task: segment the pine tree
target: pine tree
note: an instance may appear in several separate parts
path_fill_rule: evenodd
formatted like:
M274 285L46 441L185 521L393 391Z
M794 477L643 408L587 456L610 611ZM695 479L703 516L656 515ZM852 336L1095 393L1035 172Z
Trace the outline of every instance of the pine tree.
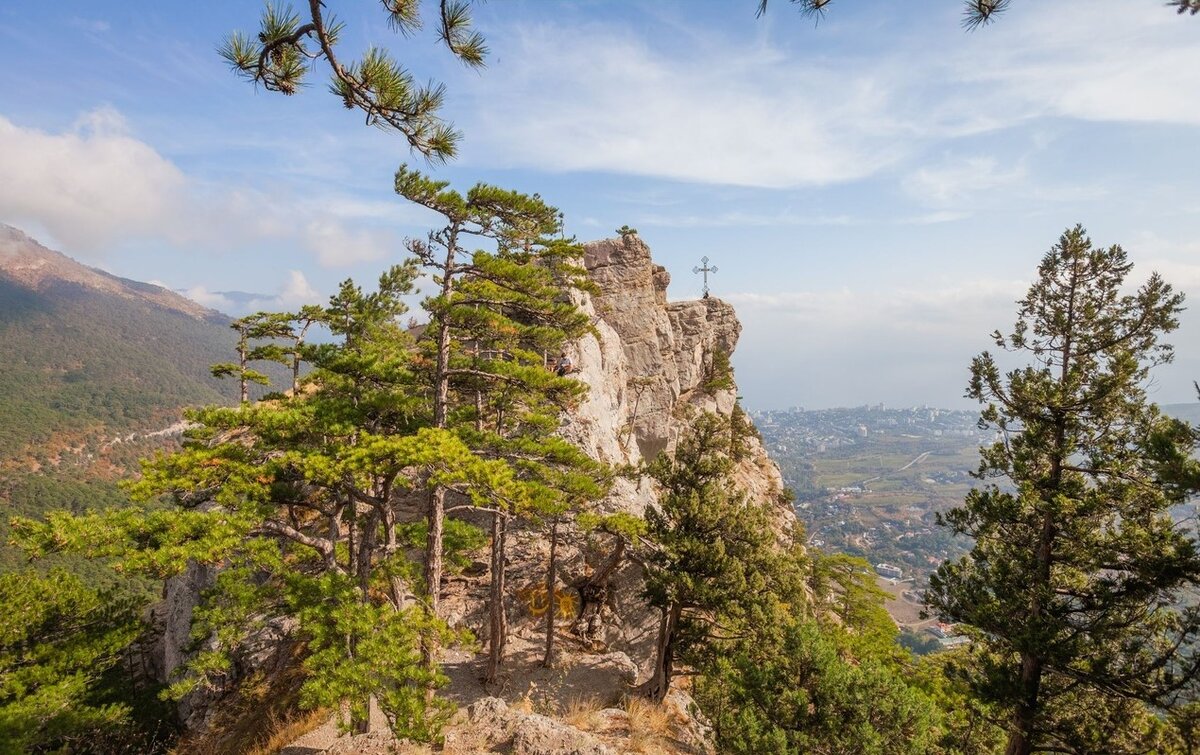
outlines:
M233 321L230 326L238 335L236 350L238 358L237 363L219 363L211 367L211 372L214 377L237 377L239 384L239 401L244 404L249 401L249 383L266 385L270 382L267 375L250 367L251 362L263 360L279 361L273 348L268 346L256 346L251 342L271 337L275 330L275 325L266 313L259 312Z
M238 31L226 37L219 51L235 73L266 90L290 95L297 94L317 61L323 61L332 75L330 89L347 109L361 110L367 124L403 134L413 150L434 162L453 158L461 135L439 115L446 94L443 85L418 85L411 74L387 50L373 46L357 59L345 59L337 49L345 26L326 11L323 0L309 0L303 17L290 6L269 1L260 17L259 30L253 37ZM468 0L439 0L436 26L438 38L457 59L470 67L482 67L488 51L483 37L473 30ZM418 0L382 0L387 22L393 29L408 37L423 25Z
M130 714L129 706L99 699L100 676L118 664L127 647L140 632L136 602L112 593L92 590L77 577L58 569L42 577L31 570L0 575L0 753L53 752L122 724Z
M428 426L427 401L413 390L411 338L399 321L417 269L406 264L381 275L379 290L368 294L347 280L325 308L321 320L338 341L304 347L312 366L310 391L234 408L214 407L189 413L197 424L183 450L148 462L133 491L142 501L168 495L177 505L120 509L87 515L52 514L46 522L19 522L13 531L32 553L66 550L114 558L122 569L163 577L180 572L191 562L221 566L217 584L195 616L194 635L212 641L190 661L188 672L175 686L179 695L199 686L222 688L244 643L271 616L295 616L308 651L303 663L309 674L300 695L307 704L347 711L351 730L365 730L368 698L375 696L397 736L433 740L450 707L426 693L446 680L438 667L422 655L421 648L459 641L420 598L417 567L406 559L398 517L418 513L423 490L430 480L484 500L505 499L523 504L527 495L505 462L479 458L455 434Z
M981 451L980 479L1005 480L1010 487L992 483L970 492L963 506L946 514L944 523L976 540L968 557L943 564L931 578L927 602L941 617L974 626L980 652L971 685L983 701L1011 712L1007 753L1019 755L1046 748L1078 748L1089 735L1063 702L1084 695L1089 713L1119 723L1129 699L1165 709L1195 691L1200 661L1192 649L1200 635L1200 609L1178 609L1181 591L1200 580L1200 555L1189 532L1173 521L1167 509L1187 497L1198 463L1189 456L1197 437L1188 425L1162 416L1145 394L1150 367L1171 360L1172 350L1159 339L1176 328L1182 300L1156 273L1132 294L1122 293L1132 267L1120 246L1096 249L1080 226L1067 230L1040 263L1037 279L1020 305L1012 335L993 334L998 347L1028 357L1033 363L1002 374L994 356L985 352L973 360L968 395L984 404L980 424L998 431L998 441Z
M662 487L657 503L646 510L647 554L644 559L648 600L661 612L653 673L640 689L643 694L659 702L668 694L680 660L696 665L715 646L710 641L714 635L733 634L762 608L760 602L775 597L771 589L772 561L778 543L766 502L752 501L730 485L729 474L731 470L729 419L708 413L696 418L673 452L661 454L649 465L648 474Z
M422 335L425 377L432 399L433 427L454 430L483 458L505 460L527 487L527 507L500 499L466 504L491 512L492 540L488 679L495 679L507 633L504 611L504 558L507 522L514 516L554 512L567 500L599 495L602 473L585 455L554 436L562 410L579 398L587 386L553 373L546 356L587 331L590 323L570 299L570 290L588 286L578 261L583 250L575 241L553 236L561 230L560 213L538 198L479 184L464 195L403 166L396 173L396 192L442 215L447 225L408 245L415 258L432 275L437 292L423 303L431 318ZM435 484L430 489L424 587L436 612L442 573L442 543L448 486ZM487 241L491 251L467 245Z

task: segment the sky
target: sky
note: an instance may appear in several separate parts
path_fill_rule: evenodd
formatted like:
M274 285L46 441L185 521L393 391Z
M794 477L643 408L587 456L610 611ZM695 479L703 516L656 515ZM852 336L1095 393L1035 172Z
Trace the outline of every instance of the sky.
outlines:
M6 0L0 7L0 221L20 227L52 248L122 276L160 283L229 313L323 301L345 277L367 282L402 255L404 238L422 236L437 219L393 194L392 177L400 163L414 164L464 190L479 181L539 194L564 211L568 231L582 240L610 237L623 224L636 228L672 276L671 299L695 298L702 284L692 270L705 255L717 266L711 292L735 305L745 329L734 360L744 401L752 409L873 404L963 407L970 357L993 346L989 333L1009 328L1041 258L1066 228L1082 222L1097 245L1122 244L1135 264L1135 284L1155 269L1192 299L1175 334L1176 362L1156 369L1149 395L1160 403L1196 401L1192 383L1200 374L1200 17L1177 16L1159 0L1017 0L1000 21L971 33L961 29L959 0L836 2L818 23L778 0L756 19L757 0L496 0L474 6L475 22L491 48L486 69L470 70L452 59L429 30L404 38L389 29L375 0L327 0L345 26L341 55L385 45L420 79L446 83L445 115L465 134L460 156L447 166L425 166L400 137L370 128L326 91L323 70L293 98L261 91L232 75L215 50L231 30L255 31L259 5L241 0L176 3L157 0Z

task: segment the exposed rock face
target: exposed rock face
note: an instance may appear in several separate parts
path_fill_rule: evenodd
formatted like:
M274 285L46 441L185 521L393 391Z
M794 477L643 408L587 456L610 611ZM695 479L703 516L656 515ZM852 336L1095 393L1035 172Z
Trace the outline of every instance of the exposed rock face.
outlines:
M591 316L595 332L567 350L578 370L575 376L591 388L584 402L567 417L561 433L595 458L615 465L640 464L673 447L695 416L706 411L728 416L735 410L737 391L732 379L717 380L722 355L727 359L735 350L742 328L731 305L716 298L668 303L666 292L670 277L665 269L653 263L648 246L635 234L586 244L584 264L598 291L579 295L578 305ZM615 574L595 613L582 617L575 629L601 648L626 652L642 670L647 670L652 659L658 614L644 603L641 570L629 561ZM794 512L783 498L783 479L757 437L746 437L746 453L733 472L733 483L756 500L776 503L778 531L783 535L795 522ZM619 479L599 508L608 512L622 511L642 515L657 495L651 482ZM514 562L542 563L540 537L535 537L526 559L517 557L523 550L519 541L514 550ZM569 541L562 557L569 570L580 556Z
M670 279L665 269L652 262L649 249L637 235L588 243L584 263L599 293L580 295L579 304L592 317L596 335L583 338L570 353L578 369L576 376L592 389L583 404L569 416L562 433L598 459L614 464L638 464L673 446L693 416L704 411L728 415L735 409L736 386L709 388L718 354L733 354L742 328L731 306L717 298L668 303L665 291ZM760 499L778 499L784 489L781 475L756 438L749 438L748 454L734 474L737 484ZM603 507L640 514L655 496L649 485L620 481ZM780 505L780 518L790 520L794 517L788 507Z

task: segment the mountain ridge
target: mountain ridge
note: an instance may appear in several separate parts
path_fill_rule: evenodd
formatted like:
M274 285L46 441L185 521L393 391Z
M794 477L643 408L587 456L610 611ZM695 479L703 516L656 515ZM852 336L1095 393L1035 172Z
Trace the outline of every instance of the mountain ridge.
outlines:
M196 319L227 323L230 318L225 314L197 303L176 292L155 284L124 278L95 267L85 265L61 252L50 249L16 227L0 222L0 275L25 289L41 292L65 284L74 284L90 290L148 303L185 314Z
M184 406L230 402L234 388L210 376L209 365L231 358L236 338L228 326L231 318L157 285L123 278L86 265L47 247L13 226L0 224L0 352L6 357L0 361L0 471L28 471L58 466L65 460L115 460L118 468L131 469L135 456L133 448L101 447L111 437L160 428L179 420Z

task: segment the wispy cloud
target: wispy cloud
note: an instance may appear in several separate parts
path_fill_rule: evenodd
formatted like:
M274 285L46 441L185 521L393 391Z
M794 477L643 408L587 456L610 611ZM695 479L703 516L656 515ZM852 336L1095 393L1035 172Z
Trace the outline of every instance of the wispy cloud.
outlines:
M860 222L850 215L808 215L787 210L774 213L738 212L724 212L707 215L690 214L672 215L657 213L640 216L635 222L639 225L654 227L696 228L715 227L775 227L798 226L847 226Z
M895 161L903 152L896 148L897 127L878 116L893 96L871 72L848 72L832 66L791 66L771 49L734 44L671 56L657 49L651 41L615 27L570 28L544 24L524 27L495 38L505 64L480 84L479 109L468 146L467 160L496 162L497 156L508 165L559 171L609 171L698 182L770 187L824 184L867 176Z
M916 27L902 33L877 32L878 54L837 56L785 52L767 42L698 34L682 49L613 25L540 23L497 30L492 37L500 61L486 79L462 81L476 92L466 158L475 163L556 171L602 171L694 182L773 188L824 185L870 177L908 162L937 142L1000 131L1046 118L1200 124L1200 99L1182 95L1200 89L1200 41L1193 29L1154 3L1132 4L1125 0L1077 0L1028 5L982 34ZM1003 166L991 166L994 179L1009 175Z
M91 19L78 16L75 16L69 19L69 24L74 27L93 34L102 34L111 30L111 24L107 21L100 19Z
M907 193L920 202L936 206L956 205L982 192L1008 186L1023 180L1028 175L1024 165L1002 166L996 158L982 156L973 156L943 161L940 165L920 167L907 177L903 185Z
M310 283L304 274L297 270L290 270L275 294L248 298L240 296L236 298L224 292L210 290L203 286L194 286L178 289L179 293L203 305L228 314L239 315L259 311L294 311L304 305L320 303L323 297Z

